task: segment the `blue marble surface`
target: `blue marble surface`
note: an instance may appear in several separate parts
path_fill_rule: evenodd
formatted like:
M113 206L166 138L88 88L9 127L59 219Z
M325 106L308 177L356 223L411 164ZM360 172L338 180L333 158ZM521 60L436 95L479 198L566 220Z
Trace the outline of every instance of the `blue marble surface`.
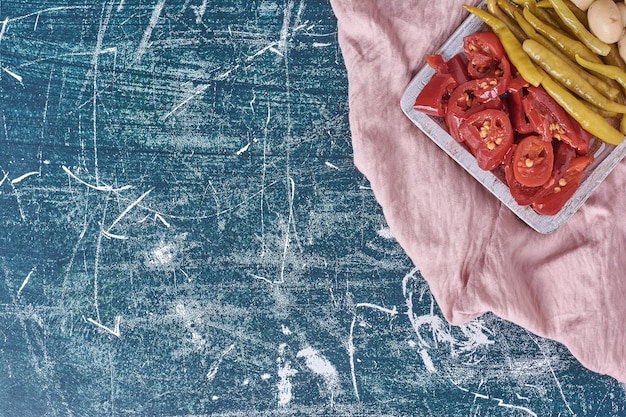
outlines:
M353 167L348 117L347 84L332 8L327 1L95 0L36 1L4 0L0 6L0 416L320 416L626 416L625 386L584 369L562 345L539 337L489 314L462 327L446 324L422 276L393 239L366 179Z

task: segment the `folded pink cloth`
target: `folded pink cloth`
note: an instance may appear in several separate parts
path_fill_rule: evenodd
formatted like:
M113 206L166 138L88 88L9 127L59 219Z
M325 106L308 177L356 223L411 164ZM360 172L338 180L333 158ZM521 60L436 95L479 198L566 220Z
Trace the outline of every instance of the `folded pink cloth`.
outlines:
M424 63L424 53L436 51L467 15L461 1L445 0L434 2L422 0L331 0L338 21L339 41L347 70L349 86L350 124L356 166L368 179L394 236L424 276L447 320L454 324L461 324L489 311L534 333L563 343L585 367L626 382L626 162L622 162L596 190L579 211L562 227L548 235L539 234L520 220L422 133L402 112L399 102L404 89Z

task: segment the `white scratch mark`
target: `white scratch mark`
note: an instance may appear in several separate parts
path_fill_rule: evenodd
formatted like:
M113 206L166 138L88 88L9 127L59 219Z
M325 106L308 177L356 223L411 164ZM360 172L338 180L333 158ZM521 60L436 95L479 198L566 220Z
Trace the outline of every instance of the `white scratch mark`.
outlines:
M171 224L160 214L158 212L154 212L152 217L151 215L152 213L148 214L143 218L138 221L140 224L145 222L152 218L156 223L157 219L159 221L168 228L170 228ZM145 208L147 207L140 206L140 207Z
M294 180L290 177L288 177L289 184L290 186L289 190L290 192L288 197L289 203L289 215L287 223L287 228L285 234L285 240L283 250L280 273L280 278L277 284L285 283L285 275L286 261L289 248L290 244L290 234L291 224L293 223L294 215L293 207L295 194L295 184ZM295 230L295 224L294 227Z
M377 231L377 234L381 237L385 239L391 240L395 239L395 238L389 227L383 227Z
M212 364L206 376L209 381L211 381L214 379L225 356L233 350L235 346L234 342L222 352L221 353L218 357Z
M5 182L8 177L8 172L5 172L3 177L0 181L0 186Z
M196 24L200 24L206 11L207 5L207 0L203 0L200 6L194 6L192 5L191 7L194 12L196 16Z
M160 221L168 228L172 227L171 226L170 223L166 221L164 217L158 213L155 213L154 218L155 216L155 219Z
M436 369L428 352L426 349L421 349L419 353L420 353L421 358L425 366L427 371L430 373L437 373Z
M369 303L360 303L356 304L356 308L361 307L374 309L388 314L394 317L397 313L398 315L397 310L395 306L391 309L390 309L373 304Z
M23 77L5 67L1 68L9 75L19 82L20 84L20 85L24 86L23 81Z
M150 39L152 32L156 26L160 17L162 11L165 4L165 0L159 0L159 1L154 8L148 25L144 32L143 36L138 47L135 52L133 60L133 64L139 62L140 60L147 50L150 44Z
M14 184L12 185L19 183L25 179L29 177L34 175L38 175L40 173L37 171L33 171L22 175L16 178L11 180L11 184Z
M324 379L326 386L332 398L340 387L339 376L337 370L329 360L324 357L315 349L311 347L308 347L299 351L296 356L298 358L305 358L305 362L307 367L316 374L320 375Z
M179 271L186 277L188 282L191 282L192 280L191 276L181 268L179 268Z
M62 169L71 177L80 183L92 189L100 191L109 192L117 192L126 190L132 188L132 186L128 185L118 188L114 188L110 186L106 185L103 186L99 185L93 185L86 182L79 178L66 167L62 165Z
M278 372L279 380L277 384L278 392L278 406L285 406L290 403L293 397L292 388L291 377L295 376L299 372L291 367L289 361L287 361L284 366L278 368Z
M15 197L17 203L20 216L23 222L26 222L26 219L24 211L22 206L20 194L13 181L12 181L8 184L10 184L12 190ZM4 176L0 184L4 183L5 181L8 177L8 172L4 171L3 170Z
M446 324L443 319L434 313L434 299L431 303L431 309L429 313L417 316L413 310L413 292L408 290L408 283L410 279L415 279L414 275L418 272L418 268L414 268L403 278L402 285L403 291L406 301L407 311L406 313L413 328L418 338L420 347L425 349L434 347L438 347L439 343L449 344L452 356L462 353L475 351L479 346L492 344L494 343L485 332L492 333L483 324L480 320L477 319L469 323L457 326L456 328L460 329L464 336L464 340L458 340L453 334L450 325ZM424 327L430 328L434 345L433 347L422 337L421 333Z
M94 258L93 275L93 284L94 304L96 312L96 317L99 322L101 319L99 311L98 292L98 283L99 269L100 255L102 248L102 241L103 233L98 233L96 240L96 245ZM106 215L106 209L107 205L105 203L105 207L103 211L103 219L100 223L100 230L104 229L103 228L103 222Z
M25 62L17 66L18 68L22 68L30 66L44 61L66 57L74 57L91 55L93 58L94 52L71 52L69 53L57 54L43 57L33 60ZM102 55L111 53L114 54L114 59L115 61L118 52L117 47L113 46L114 47L109 47L99 50L98 55ZM85 105L92 102L94 98L90 98L88 101L82 104L77 107L79 109L83 108ZM93 71L93 67L89 71L88 75L91 75Z
M88 6L60 6L58 7L54 7L48 8L16 17L10 19L6 18L4 25L9 22L13 22L25 19L34 16L38 16L43 13L48 13L56 11L70 10L83 9L88 9Z
M234 67L219 75L215 77L215 80L220 81L225 79L233 72L239 68L239 65L235 65Z
M543 348L531 334L530 332L526 331L529 336L533 341L539 348L542 354L546 360L549 369L552 375L561 397L568 410L572 415L576 415L571 408L569 403L566 398L562 388L562 386L555 373L550 360L547 356Z
M286 51L287 47L287 40L289 29L291 17L291 13L294 5L292 1L289 1L285 6L282 27L280 33L280 37L278 43L278 49L283 56Z
M325 165L328 167L332 169L338 170L339 172L340 168L328 161L327 162L326 160Z
M537 417L537 414L527 407L514 405L513 404L505 403L503 399L498 398L488 395L476 392L471 391L468 389L460 386L452 381L449 381L454 385L460 390L467 393L474 395L475 398L479 398L489 400L496 401L498 406L505 408L514 409L518 410L523 411L529 414L530 416Z
M93 91L92 104L92 125L93 135L92 139L93 147L94 173L96 186L99 186L99 165L97 139L97 117L98 95L98 64L100 51L101 51L104 38L109 23L111 12L112 2L103 21L101 19L91 63L90 73L93 77L92 82Z
M101 233L107 238L112 239L123 240L127 240L128 238L128 237L124 235L120 235L114 234L104 230L101 230Z
M269 50L277 55L281 56L282 58L284 55L284 53L277 49L272 46L269 49Z
M108 327L103 325L97 321L91 318L87 318L86 320L90 323L103 330L119 338L120 336L120 331L119 327L121 319L121 315L117 315L115 318L114 323L114 328L112 329Z
M200 84L192 93L192 94L187 97L182 101L172 108L168 113L161 117L161 121L165 121L168 118L178 110L194 98L199 95L203 93L211 84Z
M237 154L238 156L242 154L248 150L250 148L251 144L249 141L248 143L236 152L236 156Z
M265 277L255 274L250 273L249 275L254 278L259 280L264 281L270 284L274 284L275 282L272 281Z
M31 269L31 270L23 281L20 287L17 292L17 296L19 297L22 291L29 281L33 273L36 269L36 266Z
M291 335L292 333L292 332L287 326L283 325L281 325L281 330L284 335Z
M121 12L123 9L125 0L120 0L119 4L118 5L116 10L117 12Z
M255 113L254 104L256 100L256 94L254 90L252 92L253 96L249 103L249 105L251 109L253 116Z
M272 42L274 43L271 43L262 48L258 51L252 55L248 56L246 59L246 61L250 61L257 57L258 56L264 53L271 48L273 48L276 44L276 42Z
M360 402L360 396L359 394L354 361L354 356L356 349L355 349L353 337L354 333L354 329L356 322L356 313L352 320L349 333L348 346L347 351L348 349L349 360L351 372L351 377L354 391L357 402Z
M46 98L43 111L42 122L41 135L41 139L44 140L45 134L45 130L47 123L48 111L50 99L50 94L52 83L54 68L50 72L46 94ZM40 149L39 156L40 164L39 169L39 173L41 176L41 164L44 163L45 165L45 161L42 161L42 154Z
M152 190L152 188L144 193L137 199L128 206L126 208L112 223L108 228L107 231L108 232L120 221L136 206L148 195L149 195Z
M6 32L6 29L9 22L9 18L5 18L0 29L0 42L2 41L3 37Z
M69 169L62 165L62 169L70 176L76 180L80 183L90 188L98 191L111 192L118 192L134 188L130 185L126 185L118 188L113 188L112 186L106 185L100 186L102 185L93 185L84 181L71 172Z
M315 42L311 45L314 47L327 47L333 45L330 43L323 43Z
M470 352L475 350L478 346L495 344L493 340L489 339L489 334L493 334L488 328L483 325L483 321L479 319L476 319L472 321L458 326L467 340L463 341L457 341L457 344L461 352Z
M260 229L261 237L261 248L260 255L262 259L265 255L266 244L265 241L265 218L264 213L266 201L265 200L266 181L267 161L267 147L268 129L271 118L271 111L270 102L268 99L267 104L267 115L264 128L263 129L263 153L262 160L261 179L260 202L260 221L261 225Z
M161 266L169 264L175 259L176 252L177 250L175 245L170 243L166 244L162 242L152 253L152 258L150 259L150 263L156 265L161 265Z
M356 322L357 315L355 311L350 327L349 334L347 351L348 351L350 367L351 371L351 377L356 400L360 402L360 397L358 389L358 382L357 384L354 356L356 349L354 345L354 329ZM398 314L395 305L393 309L390 309L370 303L358 303L355 308L371 308L388 314L392 316Z

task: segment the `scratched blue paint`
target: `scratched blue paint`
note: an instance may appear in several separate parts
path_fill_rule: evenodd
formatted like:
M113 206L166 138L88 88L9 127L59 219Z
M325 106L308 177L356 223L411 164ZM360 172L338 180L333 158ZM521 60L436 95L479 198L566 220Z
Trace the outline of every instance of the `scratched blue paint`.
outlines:
M615 416L625 414L624 388L613 380L584 370L563 347L489 315L460 328L446 325L424 281L390 235L366 180L353 168L348 121L347 83L330 4L316 1L214 1L190 0L31 2L13 0L0 2L0 21L5 21L0 47L0 416L192 415L501 416Z

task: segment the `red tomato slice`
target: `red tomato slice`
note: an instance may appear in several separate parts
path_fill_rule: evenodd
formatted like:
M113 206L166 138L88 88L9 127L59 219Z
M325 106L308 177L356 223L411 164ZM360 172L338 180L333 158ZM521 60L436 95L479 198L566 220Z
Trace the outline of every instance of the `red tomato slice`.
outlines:
M425 54L426 63L438 73L443 74L448 74L452 75L456 82L459 84L469 81L471 79L467 70L467 65L462 53L458 53L448 60L446 62L441 54Z
M447 62L448 72L452 75L459 84L469 81L471 78L468 73L467 64L463 53L459 53L450 58Z
M483 32L476 32L464 37L463 41L465 54L468 60L468 72L471 77L475 79L484 78L497 78L498 82L496 89L499 94L504 94L511 76L511 66L505 54L503 46L495 33L491 31L485 31Z
M553 169L552 178L558 180L559 177L563 175L570 166L572 162L577 156L576 150L569 145L564 142L557 141L554 147L554 164Z
M502 108L502 102L497 94L493 90L490 82L496 79L480 79L478 80L471 80L456 87L450 96L445 116L445 120L448 131L453 138L459 142L463 142L463 140L459 135L458 129L462 122L472 114L485 109L498 109Z
M513 143L513 131L509 117L503 110L490 109L486 109L473 114L463 121L459 128L459 135L467 145L475 156L479 167L484 170L491 170L503 163L508 151Z
M534 135L530 135L521 139L513 155L512 165L514 177L519 183L528 187L534 187L543 185L550 179L552 172L554 161L554 154L552 144L543 140L540 136Z
M522 101L526 92L526 88L530 85L518 74L509 81L508 89L507 104L509 108L509 113L513 129L520 134L524 134L537 133L526 116Z
M577 157L573 159L565 170L551 179L549 183L545 185L537 197L532 206L539 214L549 215L553 215L559 212L575 192L579 185L585 168L593 161L593 157L589 155Z
M441 117L445 115L449 96L458 84L450 74L436 73L420 92L414 103L414 109L429 115Z
M425 57L426 63L438 73L442 73L446 74L449 73L447 64L445 60L441 54L426 54Z
M561 140L567 143L573 147L581 154L585 154L588 149L590 135L586 135L582 136L579 131L583 129L580 126L576 127L575 122L556 101L553 100L543 88L531 86L527 89L528 93L522 100L526 115L536 131L544 136L545 141L550 141L553 139Z
M509 188L511 194L515 201L521 206L527 206L533 203L537 194L542 190L542 186L534 187L528 187L518 182L515 178L513 171L513 156L518 145L514 144L507 156L505 167L504 169L506 182Z

